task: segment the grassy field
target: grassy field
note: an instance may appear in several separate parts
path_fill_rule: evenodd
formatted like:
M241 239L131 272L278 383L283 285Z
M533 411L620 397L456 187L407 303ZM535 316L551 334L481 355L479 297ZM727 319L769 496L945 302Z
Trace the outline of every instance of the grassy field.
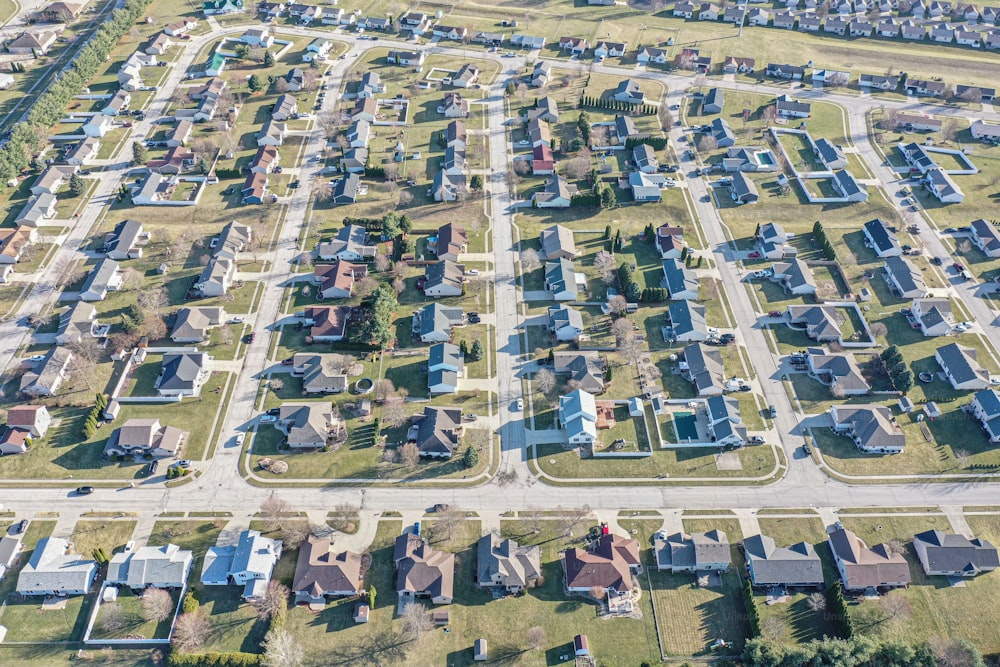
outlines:
M120 587L116 601L108 603L102 603L91 637L98 639L118 639L140 637L154 639L166 639L169 635L173 616L163 621L157 622L144 619L141 596L126 587ZM102 625L102 620L106 619L113 605L117 605L125 619L125 625L121 629L108 631ZM170 591L175 608L179 601L179 590Z
M94 550L100 548L110 557L114 551L124 546L131 538L137 522L133 520L114 520L108 521L82 520L77 523L70 541L74 544L74 549L85 558L90 558Z

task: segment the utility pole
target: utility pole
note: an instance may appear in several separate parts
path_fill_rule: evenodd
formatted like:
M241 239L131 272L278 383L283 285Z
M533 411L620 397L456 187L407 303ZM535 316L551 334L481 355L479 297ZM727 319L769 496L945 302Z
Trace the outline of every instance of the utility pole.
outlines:
M745 22L748 9L749 5L749 0L744 0L743 8L743 12L738 30L738 38L742 37L743 27Z

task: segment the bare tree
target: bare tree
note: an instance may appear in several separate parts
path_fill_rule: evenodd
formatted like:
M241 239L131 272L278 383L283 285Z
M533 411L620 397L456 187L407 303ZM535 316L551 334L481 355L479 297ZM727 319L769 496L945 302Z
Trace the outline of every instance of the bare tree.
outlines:
M118 602L109 602L101 606L99 625L102 631L109 634L117 632L127 625L129 616Z
M401 295L405 291L406 287L405 281L400 277L395 277L392 283L392 286L397 295Z
M951 117L943 123L941 133L944 139L949 142L955 142L959 131L959 127L957 121Z
M765 123L765 127L769 127L773 124L777 117L777 112L776 105L771 104L765 107L762 113L762 117Z
M698 150L702 152L709 152L716 149L719 146L717 141L712 135L705 134L698 140Z
M149 587L144 592L141 598L141 604L143 616L146 620L159 622L169 619L174 609L173 599L169 592L160 588Z
M287 93L289 89L289 85L287 79L284 77L278 77L275 81L275 89L279 94L283 94Z
M975 649L968 642L945 637L932 637L927 641L938 667L975 667L984 664Z
M953 453L960 468L967 468L971 455L969 451L965 449L956 449Z
M325 112L318 115L316 121L327 139L334 137L338 133L340 125L340 119L338 114L329 112Z
M383 405L382 418L384 422L392 428L398 427L404 424L408 418L404 397L397 392L386 398Z
M272 492L265 501L261 504L259 513L265 524L267 532L273 532L278 530L282 527L282 523L292 511L289 503Z
M176 647L182 651L189 652L200 647L204 644L212 629L211 621L201 609L197 611L181 614L177 619L172 640Z
M315 196L318 202L326 202L331 200L333 196L333 187L327 181L318 185L315 190Z
M400 613L400 617L403 623L403 633L412 640L418 640L435 627L429 610L421 604L414 602L405 605Z
M877 322L870 324L870 332L875 336L884 336L888 333L886 325L880 322Z
M617 277L617 270L615 256L606 250L602 250L594 255L594 266L600 274L601 280L606 284L610 284L616 281Z
M280 378L272 378L268 380L268 386L272 391L277 392L281 391L284 387L284 381Z
M330 525L335 529L341 531L349 531L355 526L359 520L359 512L356 507L347 502L340 502L330 513Z
M542 369L535 373L532 380L537 390L546 395L550 394L556 386L556 378L554 373L548 369Z
M389 396L395 393L395 386L391 380L383 378L375 382L374 390L376 401L380 403L385 401Z
M401 462L408 467L413 468L419 463L420 453L418 446L414 443L405 443L401 449L400 447L399 457Z
M582 508L568 509L558 508L560 526L563 530L563 535L567 537L571 536L576 527L590 516L590 509L587 505Z
M599 602L605 598L607 592L606 589L598 585L594 585L588 592L589 596L594 600Z
M522 272L530 272L536 270L542 266L537 251L531 248L527 248L520 251L520 260Z
M820 612L826 609L827 603L826 596L822 593L817 591L809 595L807 599L807 603L811 611Z
M911 608L907 599L900 594L891 594L882 598L881 603L882 608L885 613L888 620L896 620L901 621L905 620L910 616Z
M761 623L761 633L768 640L773 642L777 641L785 635L786 631L786 626L783 620L777 616L766 616Z
M374 294L375 290L378 289L379 284L377 280L370 276L366 276L354 284L354 295L359 298L364 299Z
M288 604L290 597L290 589L278 580L271 580L268 584L263 595L256 599L251 603L257 614L258 619L266 621L287 609Z
M614 321L611 327L611 331L615 338L617 346L620 349L629 343L635 340L635 326L631 321L623 317Z
M398 200L400 207L405 207L413 202L413 197L412 193L407 190L399 190Z
M292 549L299 547L305 540L312 531L312 529L307 521L284 521L281 526L280 533L282 541L287 548Z
M564 172L568 177L579 180L586 178L591 174L592 164L588 151L584 149L578 154L572 158L563 162Z
M539 650L545 647L547 643L547 636L543 627L539 626L535 626L528 629L525 637L528 647L532 650Z
M304 660L304 650L291 633L281 627L270 629L265 638L263 644L263 664L267 667L300 667Z
M669 131L673 125L674 121L673 115L670 110L668 105L664 104L661 104L658 111L658 117L661 127L665 131Z
M432 533L435 541L446 540L452 540L456 530L460 525L464 525L467 517L465 512L455 507L452 507L447 510L437 513L432 524Z
M611 312L618 315L622 315L626 313L627 309L627 300L625 296L618 294L608 299L608 304L611 309Z

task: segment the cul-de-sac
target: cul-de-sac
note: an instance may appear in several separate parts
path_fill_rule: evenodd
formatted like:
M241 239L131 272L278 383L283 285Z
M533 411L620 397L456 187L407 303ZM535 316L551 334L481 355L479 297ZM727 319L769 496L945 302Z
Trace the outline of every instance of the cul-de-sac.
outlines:
M925 0L502 0L323 0L318 4L238 0L0 0L0 666L225 667L701 666L1000 667L1000 124L1000 6Z

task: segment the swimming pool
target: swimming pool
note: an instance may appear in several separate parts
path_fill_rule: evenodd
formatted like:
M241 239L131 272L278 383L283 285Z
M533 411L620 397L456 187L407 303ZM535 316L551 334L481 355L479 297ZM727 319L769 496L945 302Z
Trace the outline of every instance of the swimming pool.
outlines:
M674 425L676 434L679 442L693 440L697 440L698 436L696 425L696 417L694 413L690 412L674 412Z

